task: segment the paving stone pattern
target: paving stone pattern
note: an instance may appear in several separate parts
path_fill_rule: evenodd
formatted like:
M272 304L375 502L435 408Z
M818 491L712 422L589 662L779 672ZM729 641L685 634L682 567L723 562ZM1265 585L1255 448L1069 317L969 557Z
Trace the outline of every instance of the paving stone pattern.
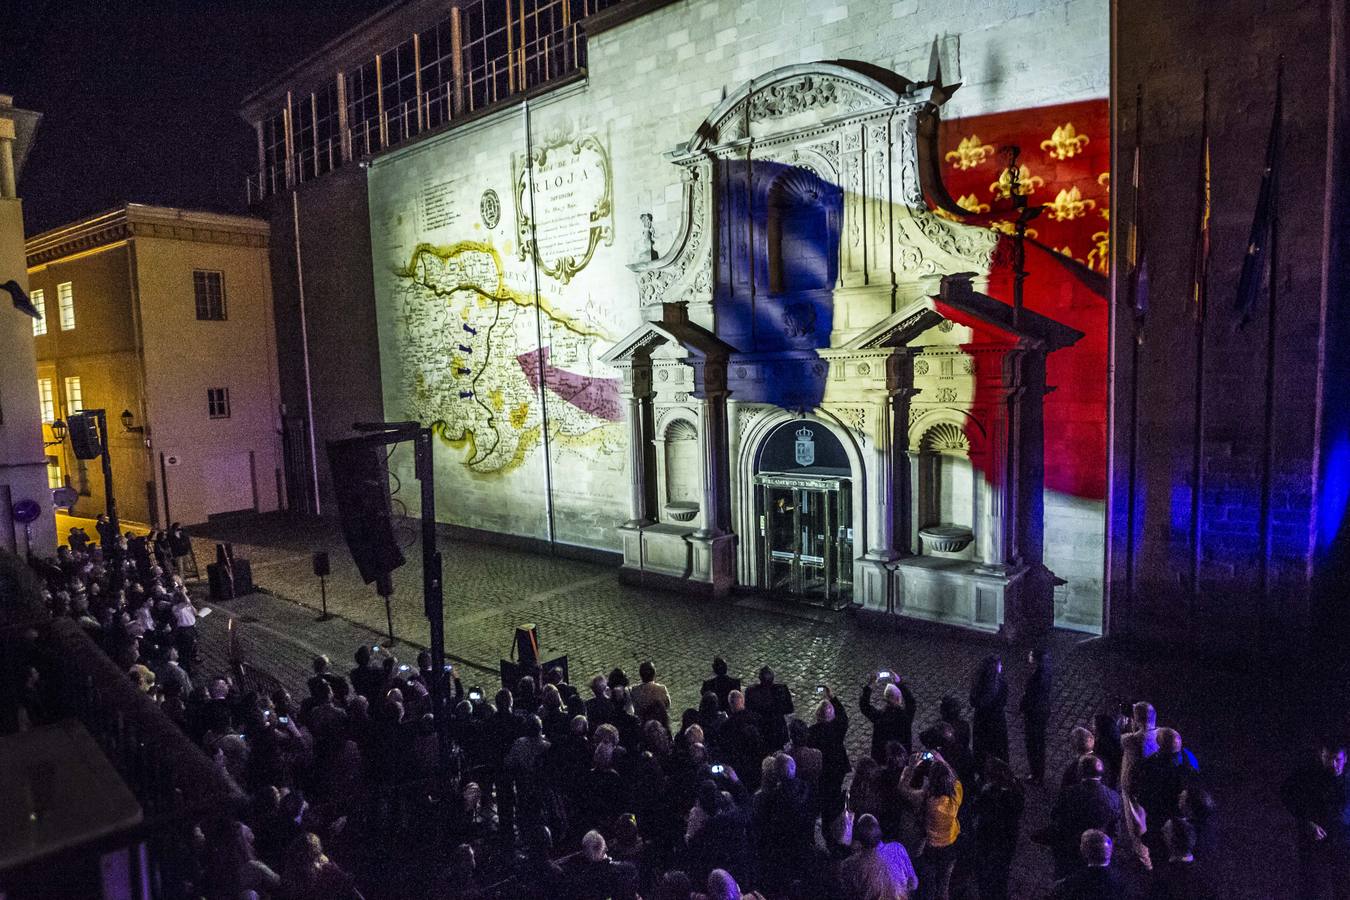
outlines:
M815 684L827 683L856 709L857 692L870 673L883 668L904 672L920 702L915 734L936 719L938 702L945 693L965 698L973 671L987 653L1002 652L1011 689L1009 715L1014 769L1025 771L1022 731L1014 709L1028 670L1024 648L1005 648L960 632L921 630L753 597L710 602L621 584L612 567L472 543L444 542L445 563L447 652L474 681L490 688L517 624L536 623L544 655L568 654L572 681L582 689L592 675L621 665L635 681L639 661L652 659L678 710L696 703L697 685L710 674L710 659L720 653L747 683L761 664L770 665L793 692L799 716L811 721ZM1050 637L1056 665L1049 773L1054 780L1068 762L1066 739L1070 728L1125 700L1149 698L1159 709L1160 723L1175 726L1198 757L1221 808L1221 871L1235 873L1228 897L1287 897L1294 867L1290 822L1277 803L1276 785L1297 760L1298 742L1274 742L1308 714L1304 706L1290 702L1280 676L1237 673L1166 654L1142 654L1063 631ZM358 643L384 643L385 609L373 589L362 584L335 528L266 518L198 535L198 556L204 565L213 537L234 541L235 553L252 559L256 583L266 591L223 604L203 624L208 667L224 667L226 619L235 616L248 661L299 693L313 653L326 651L344 672ZM411 658L428 640L420 596L420 558L410 547L408 564L397 574L393 611L397 654ZM1047 853L1024 838L1014 873L1014 896L1038 896L1051 875ZM328 581L328 607L337 617L317 622L320 594L308 554L324 547L331 551L334 574ZM1024 835L1046 822L1053 789L1030 787ZM870 728L859 714L849 733L854 755L865 754Z

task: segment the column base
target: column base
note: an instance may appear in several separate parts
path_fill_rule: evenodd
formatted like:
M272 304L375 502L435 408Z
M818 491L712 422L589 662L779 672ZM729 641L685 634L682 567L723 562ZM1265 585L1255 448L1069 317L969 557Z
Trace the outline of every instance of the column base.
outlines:
M656 524L640 527L626 524L619 529L623 545L623 564L620 577L631 583L648 584L666 589L717 597L726 596L736 584L736 537L733 533L713 534L700 533L691 528L668 524Z

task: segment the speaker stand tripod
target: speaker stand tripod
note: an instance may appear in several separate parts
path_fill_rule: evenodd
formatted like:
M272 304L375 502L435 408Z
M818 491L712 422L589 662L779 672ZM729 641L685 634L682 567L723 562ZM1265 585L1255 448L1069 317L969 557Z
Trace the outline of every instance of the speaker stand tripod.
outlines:
M321 591L321 606L322 612L316 621L323 622L331 620L334 617L328 613L326 602L326 579L323 575L319 576Z

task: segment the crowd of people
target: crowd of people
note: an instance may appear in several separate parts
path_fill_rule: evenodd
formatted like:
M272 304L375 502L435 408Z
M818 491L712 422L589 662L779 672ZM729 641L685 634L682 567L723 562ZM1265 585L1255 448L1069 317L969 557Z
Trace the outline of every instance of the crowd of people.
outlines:
M1013 691L997 655L984 660L966 697L945 696L935 710L924 710L902 672L879 670L856 688L819 684L804 701L764 665L746 685L717 657L695 708L677 709L651 661L640 664L635 682L618 667L577 689L554 667L487 694L448 666L437 672L424 652L409 666L381 647L360 646L346 674L318 656L299 703L286 691L249 692L226 674L203 672L197 660L196 610L166 541L111 536L98 543L61 548L56 559L38 565L53 613L73 617L253 799L250 811L202 821L194 835L201 856L195 895L211 898L344 898L360 896L356 881L340 863L353 822L399 828L398 786L428 778L443 792L434 812L448 855L429 863L428 895L445 898L772 898L823 897L856 900L1010 896L1010 875L1017 853L1046 852L1057 879L1041 887L1054 898L1122 898L1126 873L1153 898L1213 897L1207 861L1214 852L1214 808L1195 757L1145 702L1102 714L1067 734L1072 760L1060 775L1045 772L1053 677L1049 653L1035 650L1014 713L1023 719L1028 770L1019 775L1010 763L1008 709ZM1285 791L1311 843L1322 833L1326 787L1314 771ZM452 777L442 770L430 693L438 679L448 695ZM1057 791L1047 821L1024 827L1028 789ZM851 755L848 736L859 727L870 731L869 752ZM35 682L20 725L44 718Z

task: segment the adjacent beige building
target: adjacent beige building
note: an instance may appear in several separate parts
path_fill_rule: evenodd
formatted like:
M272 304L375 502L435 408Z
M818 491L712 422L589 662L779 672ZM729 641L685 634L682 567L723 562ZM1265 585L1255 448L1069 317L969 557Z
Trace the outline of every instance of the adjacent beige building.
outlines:
M31 389L35 370L34 350L31 341L32 319L16 307L8 293L0 291L0 547L21 554L31 550L39 554L51 554L55 538L50 493L47 489L37 398ZM12 281L26 291L22 206L17 191L17 182L40 116L36 113L16 108L8 95L0 95L0 285ZM14 507L27 499L39 504L40 516L28 524L14 519Z
M282 493L275 340L268 258L268 224L255 218L131 204L29 238L26 247L30 295L45 317L32 329L37 359L36 391L47 441L54 440L50 423L82 409L107 410L115 496L122 519L155 525L200 523L217 514L276 510ZM80 493L75 512L92 516L105 509L106 499L99 461L77 461L68 439L47 449L46 474L50 486L70 485Z

